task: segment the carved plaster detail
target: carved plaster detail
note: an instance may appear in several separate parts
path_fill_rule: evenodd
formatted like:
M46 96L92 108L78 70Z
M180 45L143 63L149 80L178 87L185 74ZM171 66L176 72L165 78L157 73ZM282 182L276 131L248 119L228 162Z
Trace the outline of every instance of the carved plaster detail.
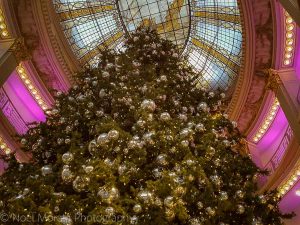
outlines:
M282 81L277 71L273 69L269 69L267 70L268 74L268 78L267 89L272 91L276 94L278 90L282 84Z
M253 0L251 6L253 7L252 11L253 11L255 28L255 33L251 34L255 36L255 60L254 65L255 65L253 78L251 84L247 99L243 107L243 109L238 120L239 128L245 134L249 128L257 115L262 103L263 97L266 91L268 72L266 72L266 68L271 68L273 61L273 38L274 32L273 27L272 6L269 0Z
M19 64L21 61L29 60L31 57L31 55L25 43L24 38L16 38L14 42L10 49L10 50L14 55L16 59L16 60Z

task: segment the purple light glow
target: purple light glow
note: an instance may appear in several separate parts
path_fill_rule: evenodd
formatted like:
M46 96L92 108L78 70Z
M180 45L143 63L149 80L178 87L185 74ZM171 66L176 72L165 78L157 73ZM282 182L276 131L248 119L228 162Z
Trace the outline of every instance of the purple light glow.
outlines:
M276 116L271 125L266 133L262 138L257 145L257 147L256 151L259 151L260 159L263 165L265 166L270 160L275 153L278 147L281 142L283 137L285 134L286 129L288 125L288 122L282 109L280 108L278 111Z
M299 80L300 80L300 29L297 25L297 30L296 34L297 32L296 44L295 51L295 55L294 59L295 65L296 74Z
M27 123L31 123L36 121L40 122L41 121L45 121L46 117L43 111L32 96L16 72L14 71L8 79L3 86L4 89L11 102L23 120Z
M296 193L297 190L300 189L300 184L299 179L298 181L294 186L282 199L279 205L282 212L287 213L289 213L295 210L298 210L299 216L299 222L300 220L300 196L297 196Z

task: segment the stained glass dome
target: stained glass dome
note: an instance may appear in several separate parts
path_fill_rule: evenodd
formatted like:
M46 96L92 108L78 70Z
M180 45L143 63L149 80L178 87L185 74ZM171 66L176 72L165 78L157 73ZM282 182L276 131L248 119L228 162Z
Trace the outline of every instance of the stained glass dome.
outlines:
M242 48L242 31L239 8L237 0L100 0L53 0L56 12L58 13L63 31L73 51L81 64L97 65L99 51L106 48L122 50L125 35L135 31L141 24L155 26L159 34L163 37L177 44L182 51L182 56L186 57L188 62L197 72L196 82L200 85L214 89L219 87L225 89L229 87L238 75L241 62Z

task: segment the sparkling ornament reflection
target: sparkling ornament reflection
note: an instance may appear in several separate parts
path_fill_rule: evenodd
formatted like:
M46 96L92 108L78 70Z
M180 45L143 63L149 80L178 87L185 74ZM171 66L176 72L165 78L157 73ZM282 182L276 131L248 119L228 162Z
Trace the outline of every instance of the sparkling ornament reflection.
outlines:
M43 176L48 176L46 175L52 174L52 166L50 165L46 165L41 168L41 172Z
M71 161L73 161L74 157L72 153L71 152L67 152L63 154L62 157L62 161L66 164L70 164Z

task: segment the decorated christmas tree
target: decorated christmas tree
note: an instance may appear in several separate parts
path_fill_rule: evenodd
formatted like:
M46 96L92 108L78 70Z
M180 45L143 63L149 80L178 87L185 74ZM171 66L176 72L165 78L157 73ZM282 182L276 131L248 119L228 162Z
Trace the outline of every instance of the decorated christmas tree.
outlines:
M76 83L67 94L58 92L55 103L45 123L38 124L20 139L23 151L30 153L32 157L31 163L19 164L13 157L7 158L9 166L5 173L0 179L0 212L7 217L2 218L1 224L113 224L164 225L169 224L212 225L283 224L280 218L287 217L278 211L276 192L257 195L256 177L263 172L256 167L245 152L245 145L235 123L228 120L224 112L225 106L222 100L226 95L218 91L208 91L195 85L195 72L180 58L179 50L170 42L159 38L156 32L148 28L141 28L125 41L124 52L102 51L97 68L90 68L76 76Z

